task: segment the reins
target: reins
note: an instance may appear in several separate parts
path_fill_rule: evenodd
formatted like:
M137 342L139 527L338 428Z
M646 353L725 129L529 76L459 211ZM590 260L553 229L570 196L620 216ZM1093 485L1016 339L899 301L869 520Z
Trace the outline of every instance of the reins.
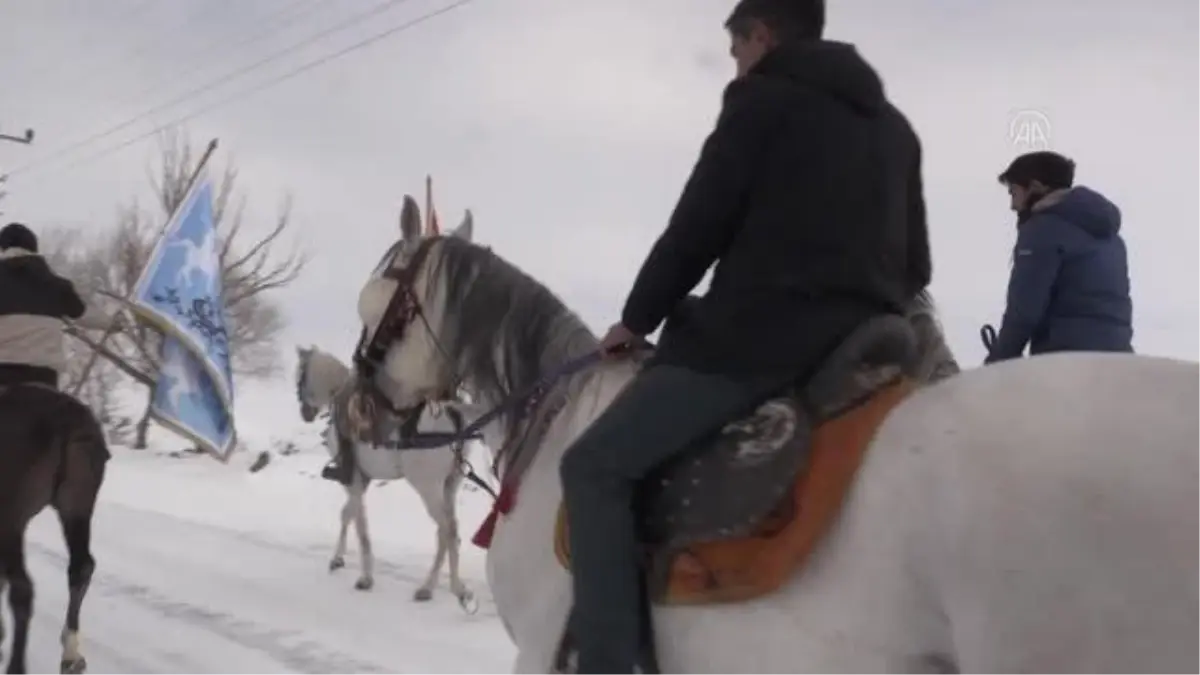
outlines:
M990 354L994 347L997 339L997 330L990 324L984 324L980 330L980 337L986 351Z
M407 450L431 449L459 441L482 438L482 430L489 424L506 414L534 407L549 390L563 378L568 377L600 362L602 357L599 351L594 351L569 361L544 375L526 388L510 395L497 405L458 432L421 432L409 436L398 449Z

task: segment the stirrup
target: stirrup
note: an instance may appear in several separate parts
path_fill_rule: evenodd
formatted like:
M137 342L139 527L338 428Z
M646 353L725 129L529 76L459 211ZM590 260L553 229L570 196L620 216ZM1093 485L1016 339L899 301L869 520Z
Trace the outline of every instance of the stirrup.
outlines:
M345 468L336 460L332 460L323 467L320 475L324 479L334 481L339 483L344 482L344 478Z

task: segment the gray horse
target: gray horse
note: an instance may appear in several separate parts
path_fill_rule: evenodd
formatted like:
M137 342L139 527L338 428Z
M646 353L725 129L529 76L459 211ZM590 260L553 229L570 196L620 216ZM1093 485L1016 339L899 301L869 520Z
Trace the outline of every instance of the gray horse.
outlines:
M362 591L373 587L374 558L367 525L364 497L371 480L407 480L420 497L429 515L437 526L437 546L434 560L425 582L414 592L414 601L427 601L431 598L443 565L448 558L451 590L466 609L474 602L473 595L459 576L460 541L456 511L456 499L463 475L463 448L448 445L432 449L397 450L346 440L352 437L339 431L336 415L331 415L331 421L324 435L326 447L331 456L336 455L339 442L352 442L356 469L350 484L346 486L347 500L341 511L341 527L334 555L329 564L330 572L344 567L348 526L353 520L358 535L361 560L361 574L354 587ZM297 391L302 417L307 423L313 421L320 411L331 407L353 379L349 368L334 356L314 347L297 347L298 362L296 372ZM468 404L447 401L425 407L417 426L417 432L453 433L455 428L447 407L452 405L466 416L474 416L474 408Z

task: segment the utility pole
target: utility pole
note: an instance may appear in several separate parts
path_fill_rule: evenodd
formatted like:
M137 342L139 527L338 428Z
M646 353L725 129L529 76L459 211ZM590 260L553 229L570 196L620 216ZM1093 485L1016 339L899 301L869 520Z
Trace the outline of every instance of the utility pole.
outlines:
M35 136L34 129L30 128L26 129L23 136L16 136L0 133L0 140L15 142L25 144L27 145L32 143Z
M8 141L28 145L32 144L35 136L35 131L31 128L27 128L22 136L18 136L0 133L0 141ZM0 200L1 202L8 193L2 189L8 178L7 174L0 174ZM0 216L4 212L0 211Z

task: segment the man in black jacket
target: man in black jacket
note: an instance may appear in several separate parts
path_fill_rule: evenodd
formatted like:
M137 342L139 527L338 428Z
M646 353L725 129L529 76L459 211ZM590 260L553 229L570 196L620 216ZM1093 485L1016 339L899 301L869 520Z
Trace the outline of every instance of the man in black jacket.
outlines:
M690 309L688 318L665 339L651 362L567 453L561 471L568 514L575 596L571 630L581 672L633 672L646 626L640 625L640 583L633 501L634 485L653 468L753 408L785 384L804 380L852 330L876 314L902 314L906 303L930 282L931 267L921 180L919 142L904 116L886 98L879 77L851 45L823 40L824 0L741 0L727 21L739 75L725 90L722 111L667 226L639 272L619 322L603 337L602 348L611 353L656 330L716 262L710 291Z
M20 223L11 223L0 230L0 385L35 383L57 388L60 374L65 368L63 336L64 321L74 321L84 328L103 330L108 326L111 318L86 304L70 281L54 273L38 251L38 240L32 231Z

